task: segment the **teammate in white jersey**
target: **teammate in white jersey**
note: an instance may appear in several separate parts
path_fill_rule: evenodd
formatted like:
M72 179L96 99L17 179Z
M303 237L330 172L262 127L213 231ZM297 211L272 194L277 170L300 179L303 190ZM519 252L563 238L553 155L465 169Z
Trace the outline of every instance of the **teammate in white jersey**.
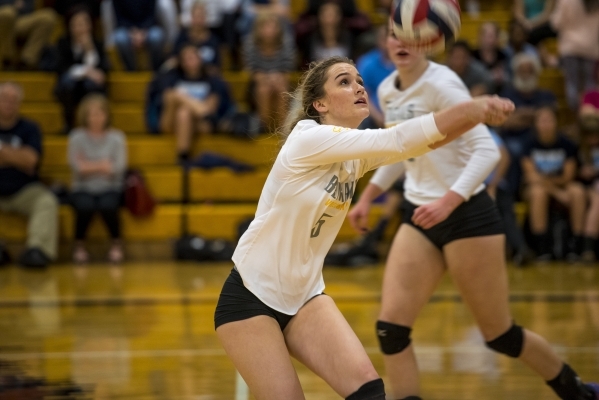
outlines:
M483 182L496 165L499 153L486 127L480 124L448 145L410 160L379 168L348 216L354 228L364 231L370 203L387 189L406 171L402 221L389 253L383 281L381 309L377 323L377 334L384 357L393 399L420 400L419 374L410 337L413 324L421 309L429 300L446 270L450 273L466 304L472 312L489 347L498 352L520 359L542 377L563 400L599 400L598 386L582 384L573 370L557 356L545 339L514 324L508 305L508 285L504 253L505 240L501 218L493 201L484 189ZM428 61L423 54L408 49L391 31L387 41L390 57L398 69L381 83L378 92L387 127L469 100L468 90L456 74L444 66Z
M301 106L291 132L277 157L263 189L254 220L241 238L233 257L235 266L223 287L215 313L216 332L227 353L257 399L295 400L304 398L298 377L290 360L290 354L320 376L343 398L354 400L385 400L384 386L361 344L329 296L323 295L324 285L322 275L323 260L335 238L347 213L358 179L368 170L423 154L452 140L483 121L501 123L513 109L513 103L497 98L481 98L408 121L389 129L363 130L356 129L369 114L368 99L360 76L349 58L331 58L313 65L305 75L298 90Z

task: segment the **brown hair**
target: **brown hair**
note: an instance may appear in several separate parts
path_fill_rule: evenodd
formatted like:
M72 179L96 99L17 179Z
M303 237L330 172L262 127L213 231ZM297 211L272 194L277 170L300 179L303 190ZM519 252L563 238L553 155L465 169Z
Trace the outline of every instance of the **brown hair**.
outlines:
M88 128L88 123L87 119L90 107L93 105L97 105L104 111L107 116L106 124L105 129L109 127L111 123L111 116L109 104L108 99L104 95L97 93L92 93L85 96L81 102L78 108L77 113L77 121L79 125Z
M327 75L330 67L336 64L343 63L354 65L353 61L346 57L336 56L319 61L312 62L309 66L308 70L304 73L297 88L294 93L290 95L293 103L291 108L291 112L280 134L284 142L299 121L306 119L311 119L321 124L321 115L314 107L313 103L318 100L324 98L326 94L324 87L328 77Z
M280 17L273 13L267 12L262 12L257 15L253 25L251 34L253 43L259 50L263 50L263 46L266 44L260 36L260 31L263 25L269 22L274 20L277 24L279 28L279 34L276 38L274 44L277 50L283 47L283 35L284 37L283 27L281 22Z

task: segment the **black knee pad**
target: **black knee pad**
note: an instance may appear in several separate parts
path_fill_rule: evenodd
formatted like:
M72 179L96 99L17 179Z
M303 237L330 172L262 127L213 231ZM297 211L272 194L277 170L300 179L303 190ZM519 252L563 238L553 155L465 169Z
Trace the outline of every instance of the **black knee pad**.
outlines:
M390 355L400 353L410 345L411 341L410 335L412 330L411 328L382 321L377 321L376 328L381 351L385 354Z
M346 398L346 400L385 400L385 392L383 380L381 378L368 382L363 385L355 392Z
M522 351L524 343L524 332L521 326L513 324L508 331L495 339L486 343L487 347L495 351L509 356L515 358L519 357Z

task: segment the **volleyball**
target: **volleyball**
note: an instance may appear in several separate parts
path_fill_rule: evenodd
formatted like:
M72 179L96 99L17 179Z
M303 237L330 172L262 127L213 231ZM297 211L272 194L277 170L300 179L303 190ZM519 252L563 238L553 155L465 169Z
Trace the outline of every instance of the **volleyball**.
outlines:
M443 51L447 45L455 40L461 28L461 11L457 0L394 0L391 11L392 27L397 38L401 39L430 53L435 53Z

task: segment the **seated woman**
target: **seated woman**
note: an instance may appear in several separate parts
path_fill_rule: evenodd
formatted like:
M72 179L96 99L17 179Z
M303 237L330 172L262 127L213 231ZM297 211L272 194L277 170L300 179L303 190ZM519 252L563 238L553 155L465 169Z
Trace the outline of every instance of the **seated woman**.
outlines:
M283 99L282 95L289 90L289 74L295 67L295 51L293 42L290 36L286 33L280 18L274 14L261 14L256 18L251 34L246 38L243 49L244 53L245 69L252 74L251 96L264 127L268 129L276 129L285 118L287 110L287 102Z
M335 56L350 57L353 52L351 35L344 23L341 8L337 3L332 2L322 3L318 11L317 20L317 27L308 43L308 48L303 51L308 62L320 60Z
M76 212L75 231L75 246L72 259L77 263L86 263L89 259L89 254L84 246L87 230L94 214L99 212L111 236L111 244L108 254L108 261L115 263L121 262L123 258L119 212L124 181L124 176L127 165L127 150L125 134L110 127L110 117L108 101L102 94L91 94L83 99L78 112L79 128L74 129L70 134L68 146L68 158L72 173L71 204Z
M205 65L207 70L211 75L215 75L219 73L221 65L219 49L220 45L217 37L211 30L206 22L207 12L205 3L201 0L195 0L191 7L190 13L191 17L189 27L181 30L175 42L173 54L167 62L167 67L171 68L176 66L177 56L178 52L186 45L194 45L197 49Z
M578 114L579 122L583 131L599 131L599 87L596 86L595 88L588 90L583 94ZM596 66L594 71L595 83L599 82L599 67Z
M80 7L74 9L67 20L68 32L65 37L60 39L57 46L58 56L57 68L58 82L55 92L58 99L62 104L65 122L65 133L69 132L73 125L78 104L85 95L93 92L106 93L106 74L108 70L108 62L103 45L94 39L91 15L86 8Z
M162 93L162 109L160 119L160 126L162 131L176 135L176 146L180 162L187 162L189 155L193 134L197 133L206 135L214 132L220 103L222 85L214 79L209 76L195 46L187 45L181 49L178 56L180 65L174 70L169 72L163 81L164 89Z
M506 62L507 56L501 49L499 36L500 34L500 29L496 22L484 22L479 29L478 45L478 49L473 51L473 57L483 64L492 75L496 94L500 92L507 79Z
M575 180L577 173L577 161L578 151L576 145L559 134L557 127L557 119L555 111L549 107L542 107L537 111L535 119L535 136L524 152L522 160L522 167L526 184L525 189L529 212L530 229L534 237L536 249L540 261L550 260L552 256L548 227L549 205L552 199L565 206L569 211L569 221L573 237L567 251L567 258L571 260L577 259L581 252L586 202L586 198L583 185Z
M590 262L597 260L599 253L599 245L598 241L599 237L599 131L583 131L581 135L581 164L579 176L585 184L589 202L589 206L585 214L584 231L584 242L582 256L583 261Z

